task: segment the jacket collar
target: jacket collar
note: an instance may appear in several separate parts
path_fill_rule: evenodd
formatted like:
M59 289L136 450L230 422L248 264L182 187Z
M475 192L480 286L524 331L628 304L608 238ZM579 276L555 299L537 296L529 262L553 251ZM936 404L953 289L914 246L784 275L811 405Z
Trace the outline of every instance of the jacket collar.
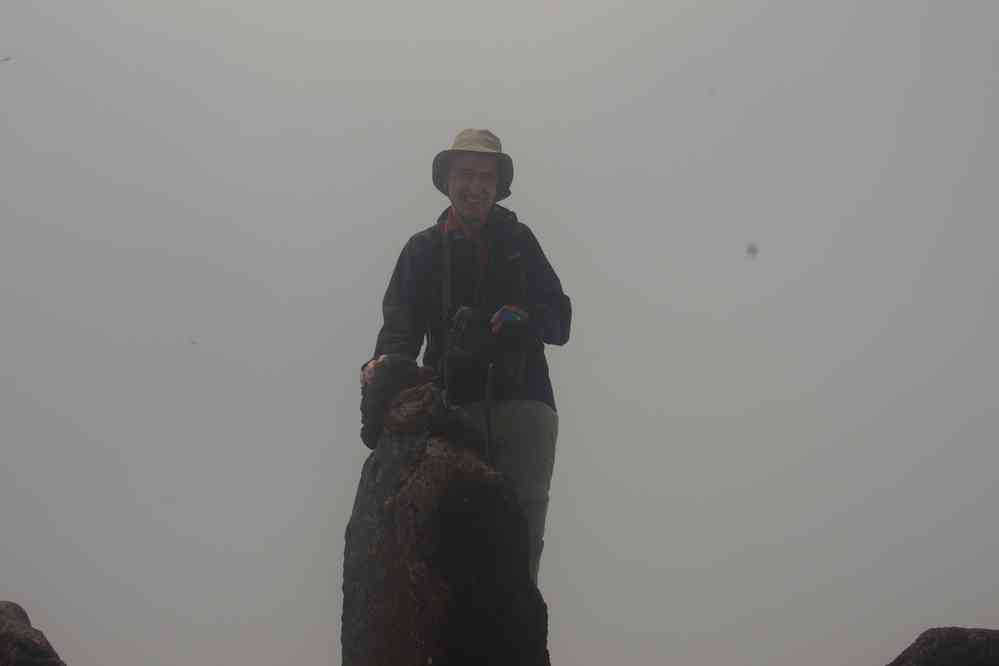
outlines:
M493 237L504 232L509 229L510 222L516 221L516 214L511 210L497 204L494 204L490 211L488 218L482 229L483 236ZM444 231L453 232L460 231L460 228L456 228L449 223L451 207L447 207L437 218L437 229Z

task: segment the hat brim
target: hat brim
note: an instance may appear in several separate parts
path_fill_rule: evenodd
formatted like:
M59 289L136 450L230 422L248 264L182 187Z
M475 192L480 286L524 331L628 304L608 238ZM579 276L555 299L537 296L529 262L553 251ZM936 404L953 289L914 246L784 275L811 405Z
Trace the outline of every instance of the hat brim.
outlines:
M505 153L485 150L456 150L450 149L442 151L435 156L432 166L432 175L433 183L438 190L446 196L449 196L447 183L450 160L455 154L466 153L495 155L498 160L498 178L495 202L500 201L510 196L514 172L512 157Z

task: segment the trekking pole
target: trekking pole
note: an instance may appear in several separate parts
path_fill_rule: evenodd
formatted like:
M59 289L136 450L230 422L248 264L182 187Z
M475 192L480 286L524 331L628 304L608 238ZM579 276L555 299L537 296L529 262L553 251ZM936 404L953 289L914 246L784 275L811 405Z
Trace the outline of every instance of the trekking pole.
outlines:
M485 459L488 464L492 464L492 458L491 454L492 448L492 394L493 376L495 363L491 361L488 367L487 372L485 396L485 414L486 430Z

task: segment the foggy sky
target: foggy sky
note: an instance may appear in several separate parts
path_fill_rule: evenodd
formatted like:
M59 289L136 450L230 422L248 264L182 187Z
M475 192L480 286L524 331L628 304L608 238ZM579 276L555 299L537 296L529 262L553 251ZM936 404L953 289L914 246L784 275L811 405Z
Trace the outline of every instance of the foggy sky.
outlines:
M490 127L514 158L516 174L509 205L536 233L575 304L572 340L549 353L561 427L540 583L551 611L551 655L556 664L885 664L929 625L999 626L999 483L999 354L997 32L999 4L969 0L667 2L615 7L592 2L422 3L27 1L0 12L0 108L0 598L18 601L72 666L338 663L343 537L365 451L359 440L357 368L372 352L384 286L403 243L448 205L429 180L431 159L464 127Z

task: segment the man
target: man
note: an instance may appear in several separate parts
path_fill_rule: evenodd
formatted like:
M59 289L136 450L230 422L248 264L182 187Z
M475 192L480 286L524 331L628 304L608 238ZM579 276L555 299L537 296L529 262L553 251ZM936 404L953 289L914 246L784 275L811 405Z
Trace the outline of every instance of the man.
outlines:
M434 225L412 236L401 252L383 299L383 322L372 359L361 370L361 384L370 383L387 354L403 354L415 360L426 337L423 364L439 370L449 403L463 407L490 435L489 462L511 480L527 519L531 548L530 573L537 581L559 423L543 344L565 345L570 334L571 306L552 267L531 230L497 202L509 196L513 175L513 160L502 151L500 140L488 130L467 129L458 134L451 148L436 155L432 167L433 184L452 202Z

